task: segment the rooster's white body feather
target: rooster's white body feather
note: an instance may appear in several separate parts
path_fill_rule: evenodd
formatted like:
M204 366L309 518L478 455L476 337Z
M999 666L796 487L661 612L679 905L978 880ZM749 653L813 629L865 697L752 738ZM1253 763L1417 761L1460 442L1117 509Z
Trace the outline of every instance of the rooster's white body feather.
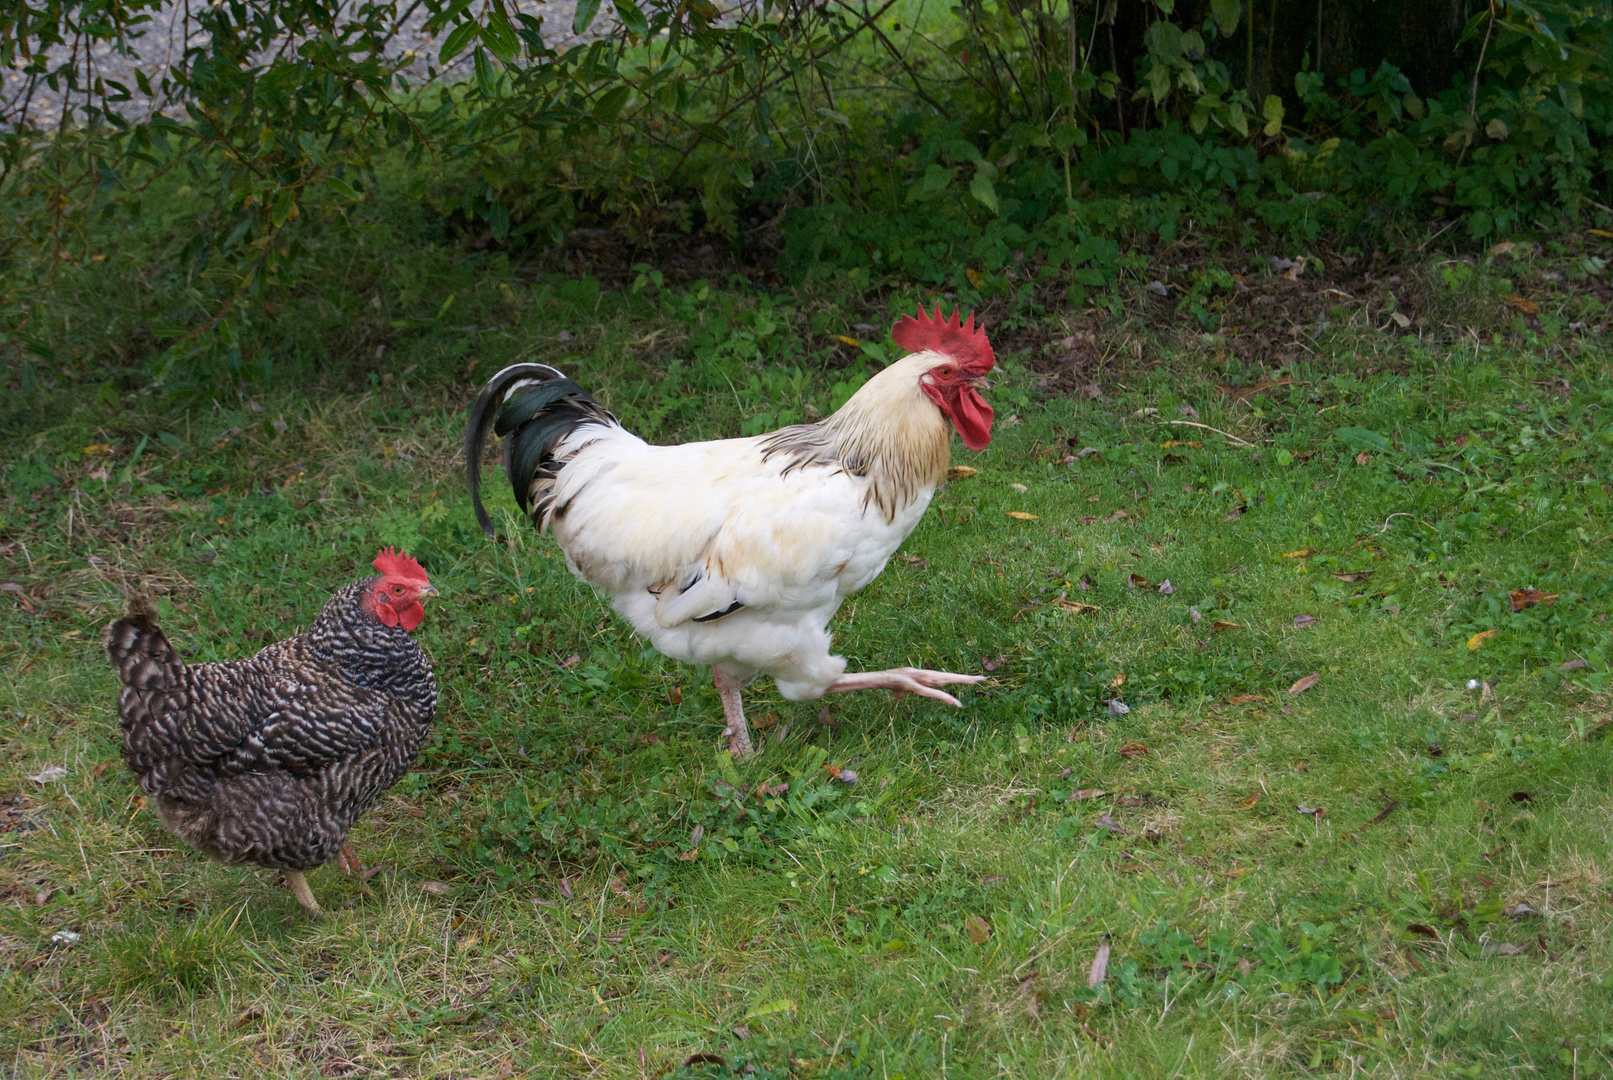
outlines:
M845 598L873 581L918 522L936 491L932 483L913 489L889 521L867 497L870 478L854 476L832 462L798 466L783 454L764 455L764 437L653 447L621 427L579 427L556 448L565 465L554 482L550 528L574 573L610 595L614 608L663 654L685 662L717 666L744 682L762 672L772 676L786 700L818 698L845 669L845 658L831 655L828 623Z

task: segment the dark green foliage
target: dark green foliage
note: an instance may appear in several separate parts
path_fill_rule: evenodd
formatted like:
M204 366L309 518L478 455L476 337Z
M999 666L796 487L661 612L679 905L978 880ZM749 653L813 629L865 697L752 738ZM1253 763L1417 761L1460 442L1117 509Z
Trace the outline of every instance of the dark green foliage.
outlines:
M861 290L929 286L977 303L998 295L1034 305L1115 305L1115 287L1138 269L1121 253L1146 238L1169 244L1194 235L1277 250L1332 240L1372 251L1393 237L1457 244L1612 221L1613 26L1605 6L1550 2L1479 5L1422 5L1193 3L969 3L916 29L891 7L766 6L723 21L708 4L619 3L601 39L557 54L526 15L427 0L443 63L469 52L474 61L467 81L411 83L385 51L391 9L376 4L348 14L331 3L201 7L193 19L212 46L189 49L154 90L190 103L185 119L122 120L127 87L78 83L70 65L48 68L43 45L124 41L156 0L120 0L108 7L57 0L0 18L0 60L27 81L56 80L68 98L67 123L53 132L20 115L0 139L4 352L16 388L28 396L57 348L52 298L64 288L102 288L120 251L138 236L164 250L164 270L110 348L169 394L198 396L326 360L283 328L282 313L351 276L355 254L405 223L431 245L454 239L522 258L573 247L578 227L610 231L641 251L702 238L756 269L773 262L790 281L831 280ZM403 286L415 310L389 319L401 327L445 320L459 296ZM556 287L579 316L592 314L600 292L590 277ZM577 25L597 24L599 6L580 5ZM294 51L273 46L288 31L307 39ZM1436 56L1407 42L1442 41ZM184 213L163 211L180 190Z

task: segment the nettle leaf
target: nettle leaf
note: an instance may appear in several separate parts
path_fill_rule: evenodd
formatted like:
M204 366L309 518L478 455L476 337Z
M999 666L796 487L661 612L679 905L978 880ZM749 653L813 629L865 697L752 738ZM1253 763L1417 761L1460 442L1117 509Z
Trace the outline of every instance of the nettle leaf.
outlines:
M1272 94L1263 99L1262 114L1266 121L1262 129L1264 134L1269 137L1274 137L1280 133L1285 114L1283 102L1278 95Z
M992 180L982 171L976 173L970 185L970 194L980 203L995 214L999 212L999 203Z

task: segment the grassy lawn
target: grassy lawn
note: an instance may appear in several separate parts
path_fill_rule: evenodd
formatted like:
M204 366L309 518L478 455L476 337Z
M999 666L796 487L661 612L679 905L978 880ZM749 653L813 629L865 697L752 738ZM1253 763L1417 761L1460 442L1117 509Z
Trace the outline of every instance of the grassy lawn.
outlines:
M500 543L475 530L457 459L465 402L501 358L518 354L561 364L644 433L665 439L763 429L834 405L855 377L754 364L754 384L724 374L769 341L808 333L778 302L699 289L605 305L567 285L497 285L527 314L474 343L448 333L367 385L263 389L256 398L175 406L111 391L77 408L7 406L0 541L0 1039L7 1075L560 1076L952 1077L1613 1074L1613 758L1606 738L1613 424L1604 337L1510 329L1436 346L1362 327L1324 330L1277 371L1240 367L1210 335L1152 334L1145 318L1106 332L1120 358L1088 393L1052 393L1027 351L1003 345L995 441L948 486L880 579L844 606L834 630L853 668L912 664L992 675L958 710L872 692L812 705L783 702L763 679L747 701L764 753L744 766L727 759L710 675L647 651L498 495ZM97 633L120 610L118 584L155 591L169 635L193 659L233 659L306 626L332 590L360 576L382 542L418 553L443 594L419 633L444 686L436 734L416 770L357 828L355 846L384 869L366 890L331 866L309 879L330 915L311 924L269 872L223 868L175 845L117 759L115 688Z

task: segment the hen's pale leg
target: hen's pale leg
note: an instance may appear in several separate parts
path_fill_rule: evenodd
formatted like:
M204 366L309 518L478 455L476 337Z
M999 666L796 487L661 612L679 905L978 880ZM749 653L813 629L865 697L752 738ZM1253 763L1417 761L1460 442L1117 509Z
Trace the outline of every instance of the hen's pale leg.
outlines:
M845 692L869 689L889 689L899 694L912 693L961 707L961 703L952 695L936 688L952 684L974 684L984 681L984 676L968 675L906 667L872 672L853 673L842 676L829 686L826 692Z
M714 667L713 680L722 703L727 724L723 734L728 735L730 752L737 759L742 760L751 756L753 752L751 738L743 711L741 697L741 684L737 679L727 676Z
M314 897L310 889L305 876L301 871L289 870L284 873L288 883L304 913L310 918L319 918L322 913L320 906Z

